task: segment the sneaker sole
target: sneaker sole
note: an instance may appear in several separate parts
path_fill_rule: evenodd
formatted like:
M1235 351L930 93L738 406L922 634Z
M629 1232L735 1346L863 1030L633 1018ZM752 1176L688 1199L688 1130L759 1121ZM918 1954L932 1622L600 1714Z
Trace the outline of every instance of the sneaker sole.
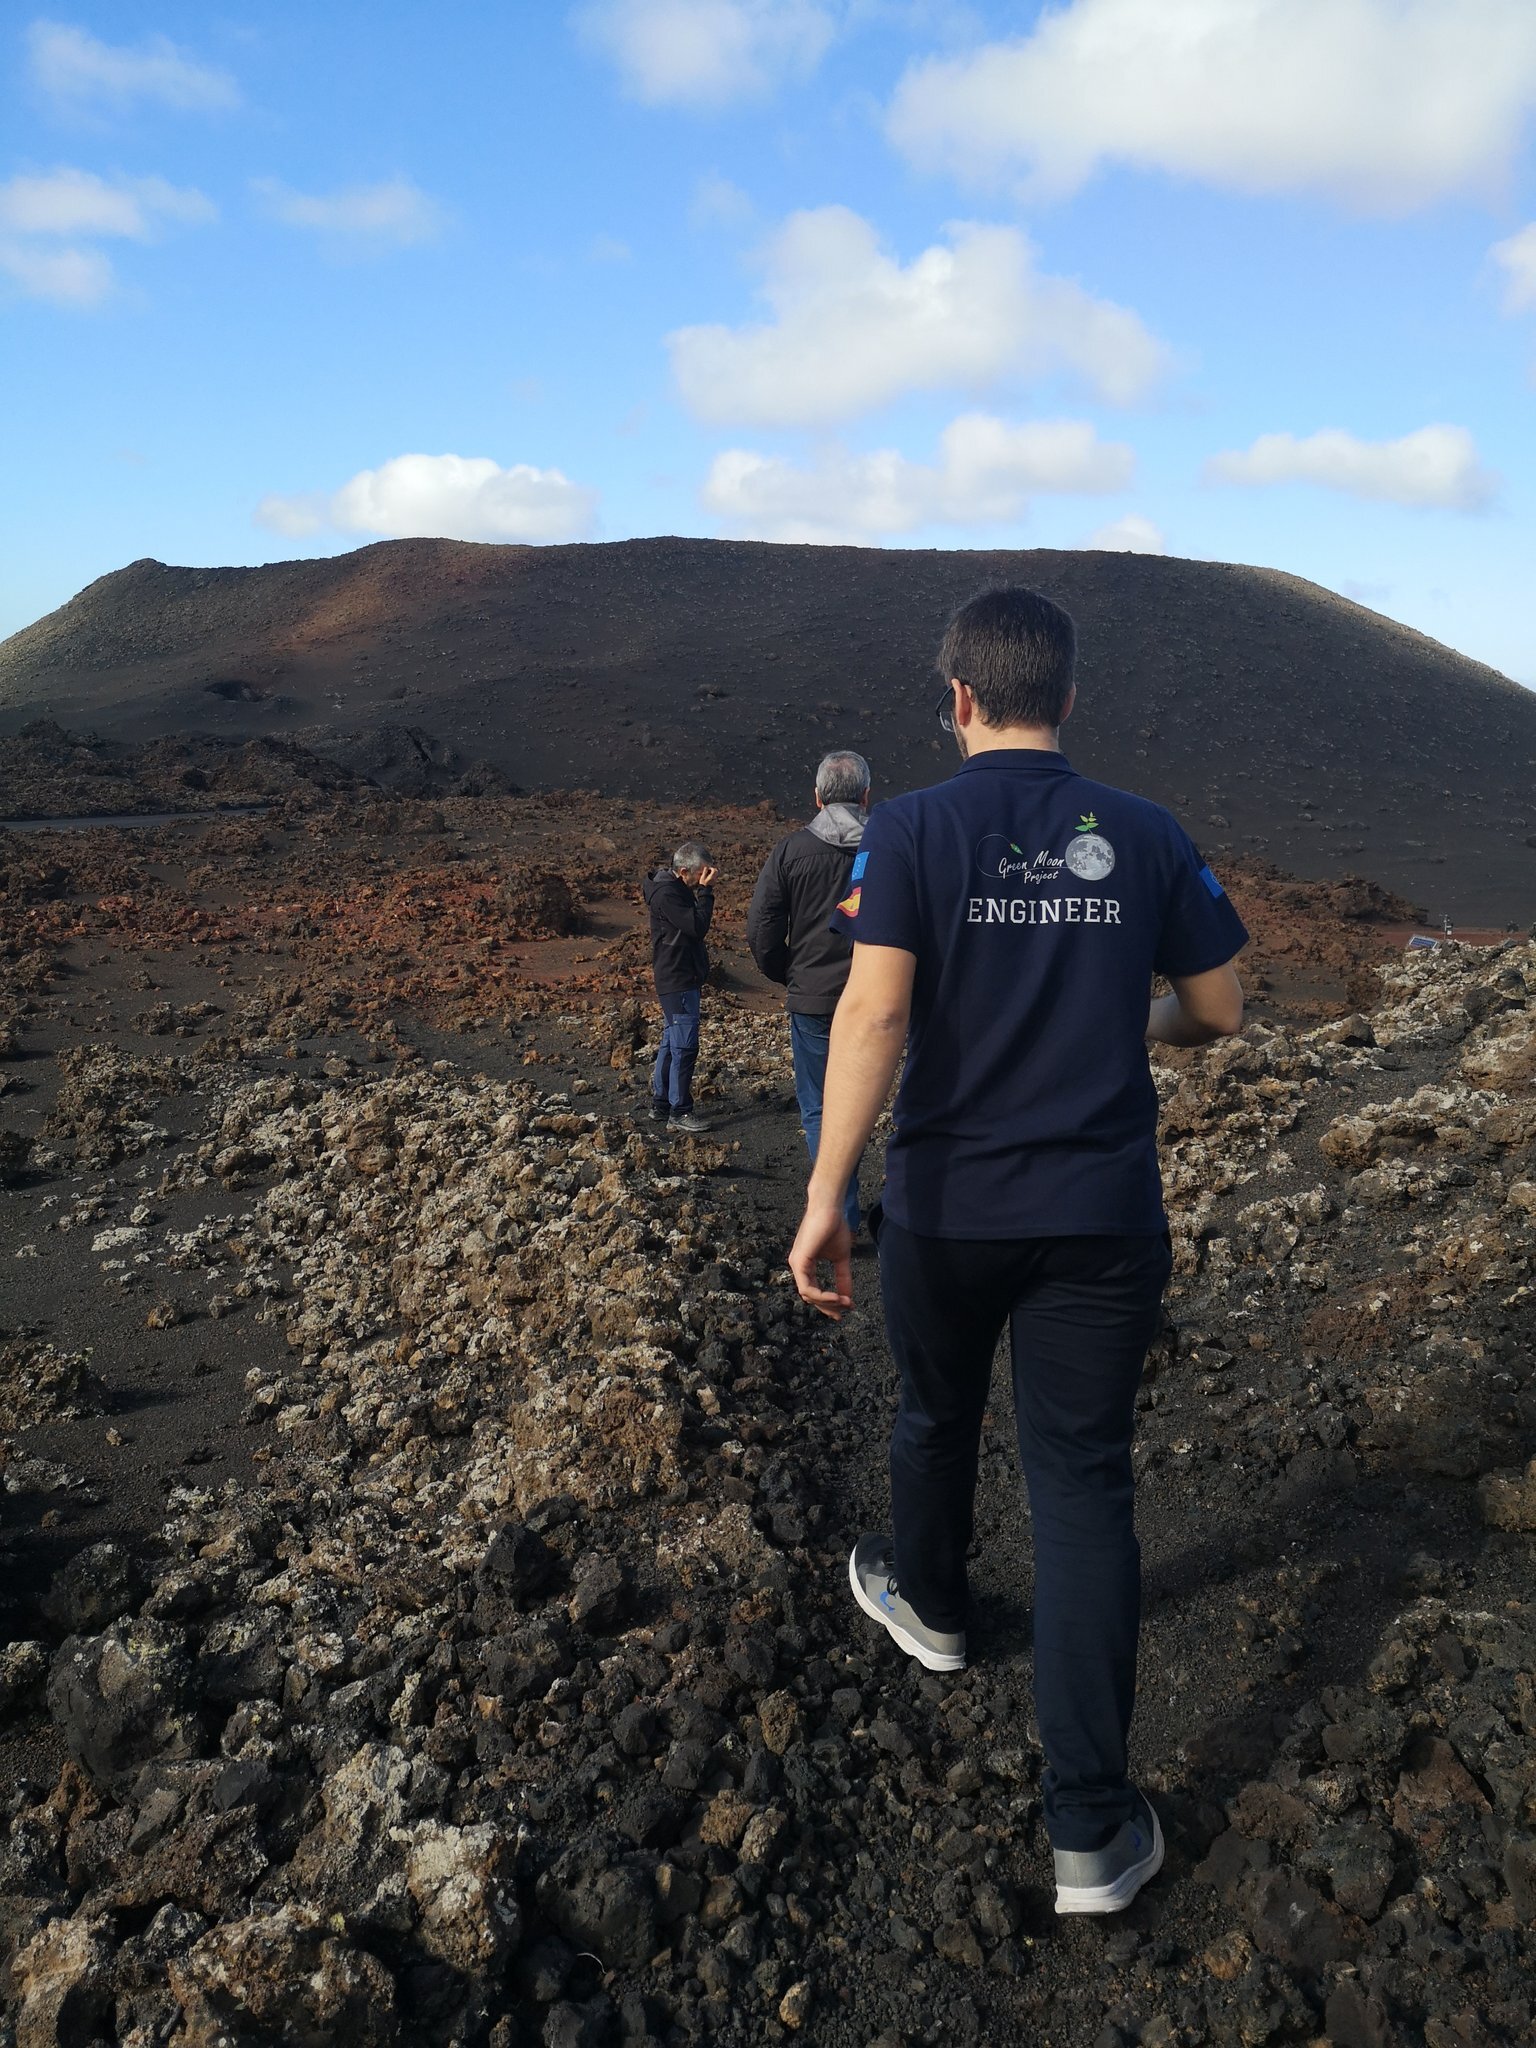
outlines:
M1131 1903L1139 1892L1161 1869L1164 1859L1164 1840L1156 1812L1149 1807L1152 1816L1153 1840L1149 1853L1142 1861L1129 1867L1111 1884L1089 1887L1057 1886L1055 1910L1058 1915L1081 1914L1107 1914L1121 1911Z
M850 1555L848 1576L851 1590L858 1605L869 1617L882 1625L898 1647L932 1671L949 1672L965 1669L965 1657L936 1651L922 1644L884 1612L864 1591L855 1573L853 1556Z

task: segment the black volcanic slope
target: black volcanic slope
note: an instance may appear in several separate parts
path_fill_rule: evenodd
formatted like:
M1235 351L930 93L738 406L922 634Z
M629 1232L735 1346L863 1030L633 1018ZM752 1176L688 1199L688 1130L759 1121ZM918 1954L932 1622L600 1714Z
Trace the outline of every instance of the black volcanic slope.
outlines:
M178 570L147 559L97 581L55 613L0 645L0 733L43 714L120 739L191 733L283 736L369 764L417 728L531 787L591 787L614 795L773 800L802 808L813 762L832 743L867 752L884 790L938 779L952 759L934 724L932 655L952 606L991 581L1027 580L1070 607L1081 634L1080 707L1066 738L1077 766L1170 803L1208 850L1258 853L1307 876L1362 871L1463 922L1528 922L1536 911L1536 693L1331 593L1275 571L1107 553L884 551L660 539L543 549L422 541L382 543L342 557L242 570Z

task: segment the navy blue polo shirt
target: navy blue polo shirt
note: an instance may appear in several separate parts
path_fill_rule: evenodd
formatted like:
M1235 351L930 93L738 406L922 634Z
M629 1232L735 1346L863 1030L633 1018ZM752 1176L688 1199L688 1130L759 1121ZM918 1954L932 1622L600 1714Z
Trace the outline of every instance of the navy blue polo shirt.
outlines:
M1156 1149L1157 1100L1144 1044L1152 975L1195 975L1231 961L1249 936L1215 876L1175 819L1158 805L1078 775L1062 754L1042 750L995 750L972 756L947 783L887 800L872 812L834 928L860 943L906 949L916 961L905 1071L896 1100L883 1203L896 1222L917 1234L974 1239L1160 1232L1166 1227Z

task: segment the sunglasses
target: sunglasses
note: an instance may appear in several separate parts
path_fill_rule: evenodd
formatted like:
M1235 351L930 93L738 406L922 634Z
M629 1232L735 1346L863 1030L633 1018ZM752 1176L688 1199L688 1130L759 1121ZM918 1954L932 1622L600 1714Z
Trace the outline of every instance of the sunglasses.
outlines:
M947 684L935 708L936 714L942 729L947 733L953 735L956 729L954 720L952 687ZM962 678L955 678L966 688L971 688Z

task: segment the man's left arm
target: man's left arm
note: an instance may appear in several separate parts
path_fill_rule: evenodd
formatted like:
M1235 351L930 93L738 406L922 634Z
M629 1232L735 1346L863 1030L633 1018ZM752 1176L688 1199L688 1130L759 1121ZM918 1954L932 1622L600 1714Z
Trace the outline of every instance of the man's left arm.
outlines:
M808 1187L806 1209L788 1260L801 1298L835 1321L852 1305L851 1234L843 1211L847 1187L883 1107L905 1045L916 962L914 953L896 947L856 942L848 980L833 1017L818 1151ZM831 1290L818 1284L817 1263L830 1263L834 1270Z
M766 860L756 883L747 916L747 935L749 948L760 971L769 979L781 985L788 981L788 902L783 882L780 854L777 847Z

